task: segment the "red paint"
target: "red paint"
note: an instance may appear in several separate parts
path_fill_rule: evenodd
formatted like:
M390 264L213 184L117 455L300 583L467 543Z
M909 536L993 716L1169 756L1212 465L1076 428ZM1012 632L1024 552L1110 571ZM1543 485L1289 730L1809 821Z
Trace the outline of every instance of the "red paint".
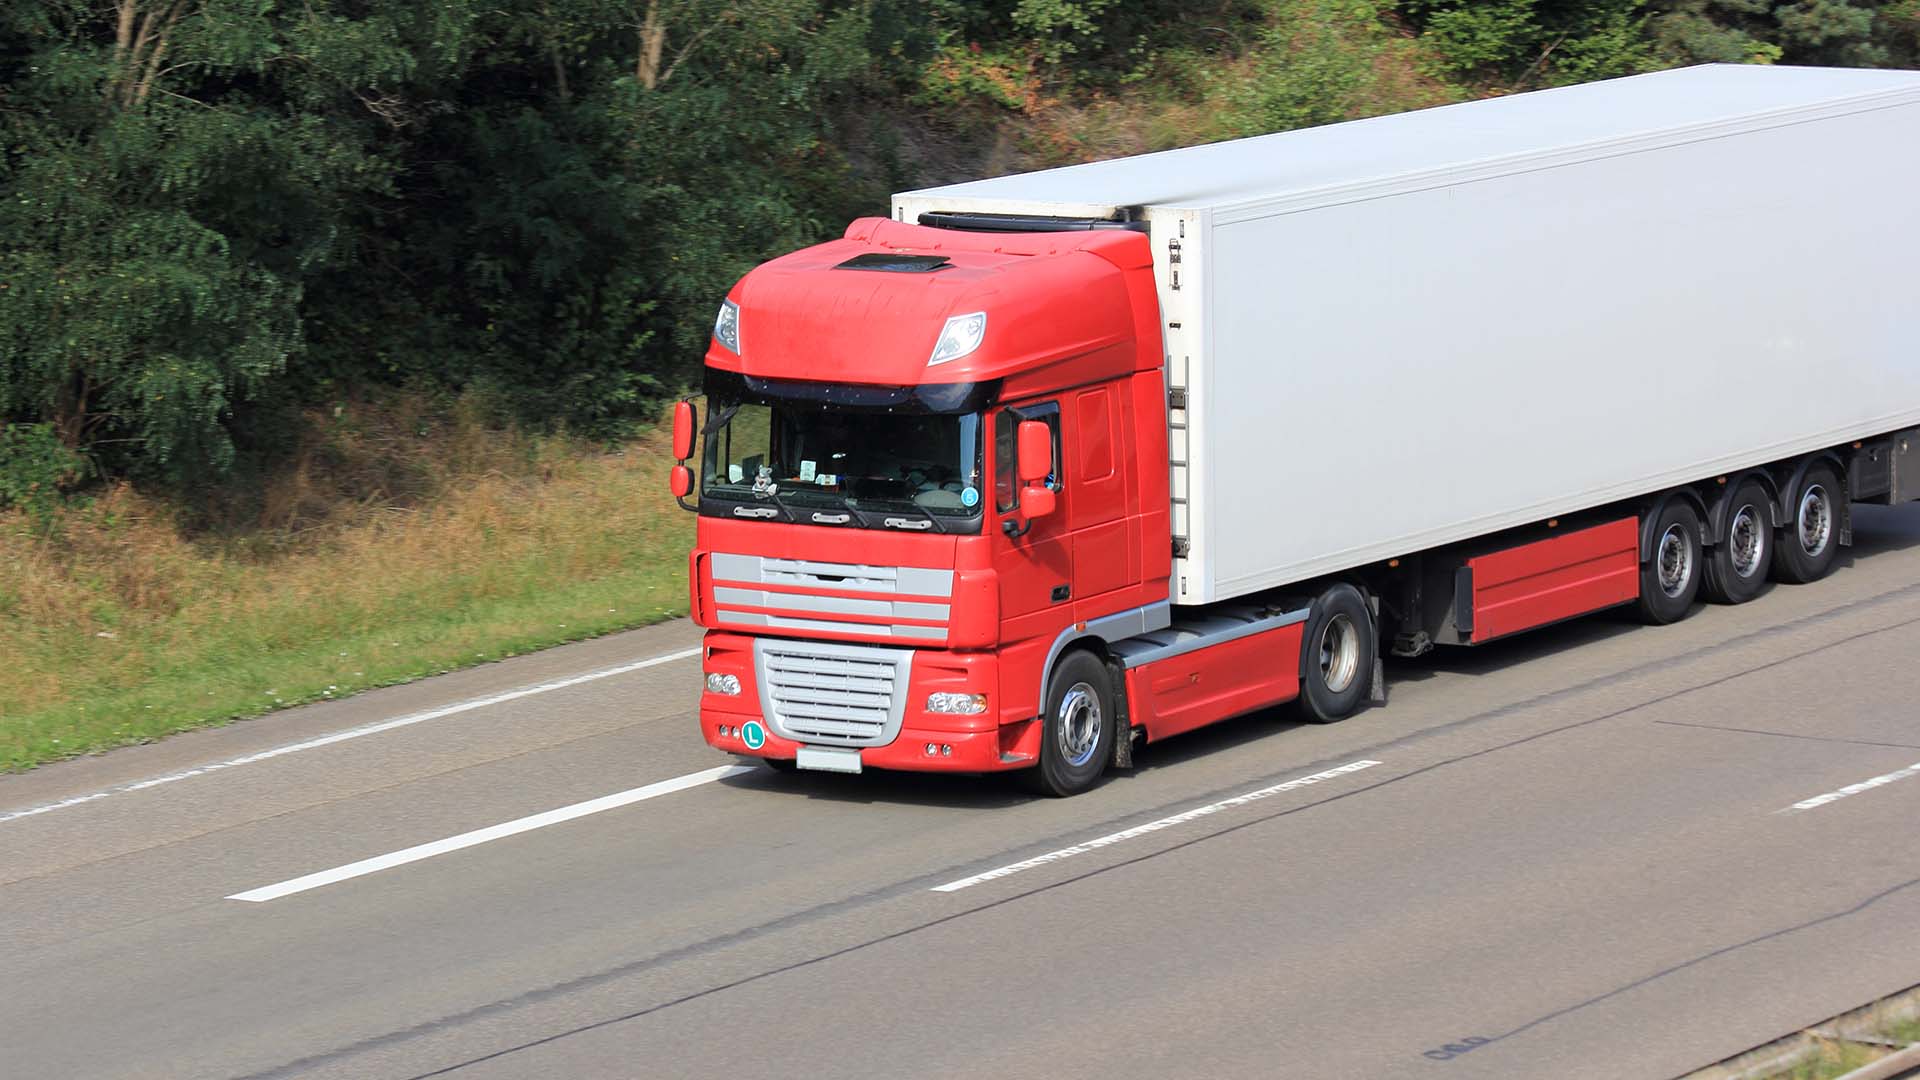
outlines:
M717 368L765 377L890 385L1001 380L1001 399L985 418L990 433L1004 408L1052 405L1063 487L1054 510L1013 539L990 493L980 536L924 535L701 517L689 568L692 617L707 629L708 670L737 674L746 689L738 698L703 694L700 720L708 742L734 753L748 751L716 733L722 719L758 717L750 634L908 646L916 649L905 728L894 744L862 754L874 767L995 770L1032 762L1039 752L1038 694L1051 644L1074 624L1167 599L1170 567L1165 415L1159 312L1147 238L1127 231L981 235L868 219L854 223L843 238L775 260L752 271L729 295L741 307L741 355L711 345L706 362ZM955 570L952 597L910 597L825 587L720 582L764 592L769 607L727 607L853 627L879 624L928 625L930 621L806 612L779 606L781 594L949 603L946 639L893 639L877 634L719 625L709 554L717 552L813 561ZM925 363L947 316L986 311L987 335L975 354L930 368ZM952 266L927 275L832 269L842 261L875 251L946 255ZM989 695L989 712L977 717L929 716L920 706L937 685ZM1017 462L997 460L999 446L987 439L988 494L1002 475L1018 488ZM954 745L952 756L926 757L928 740ZM774 738L761 753L790 757L794 748Z
M900 735L887 746L861 748L863 765L868 767L928 771L996 771L1019 767L1024 762L1003 760L1002 725L991 705L997 678L997 658L991 653L947 653L929 650L916 655ZM742 682L740 695L701 694L700 726L707 743L733 754L792 759L800 745L775 734L769 725L765 744L757 750L748 749L738 735L720 735L719 727L737 728L749 720L767 721L761 713L752 657L752 636L717 631L706 634L704 672L733 674ZM927 713L923 707L929 694L941 692L988 692L990 704L988 713L971 716ZM951 755L924 753L928 742L953 747Z
M1472 570L1473 643L1479 642L1634 600L1639 594L1639 520L1631 517L1470 559L1467 564Z
M1229 641L1128 670L1126 680L1133 724L1144 727L1149 740L1160 739L1253 710L1291 700L1297 695L1301 623Z
M710 366L757 376L900 386L1004 378L1041 387L1069 385L1134 365L1135 299L1127 275L1151 276L1150 251L1145 235L1116 231L1040 234L989 234L942 230L869 218L853 222L843 238L789 254L755 268L728 295L740 308L740 356L714 342L706 357ZM974 354L930 368L926 364L947 317L981 311L989 313L985 338ZM833 269L850 258L879 251L947 256L951 266L926 274ZM1090 356L1099 360L1082 375L1061 376L1054 367L1081 368ZM858 348L822 348L857 339ZM1022 385L1009 385L1009 396L1023 392Z

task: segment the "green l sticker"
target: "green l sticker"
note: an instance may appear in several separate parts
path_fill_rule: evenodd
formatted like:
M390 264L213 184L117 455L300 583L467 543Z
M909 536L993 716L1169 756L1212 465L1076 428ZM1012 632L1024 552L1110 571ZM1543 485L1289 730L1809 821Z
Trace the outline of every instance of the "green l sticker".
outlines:
M741 736L747 748L757 750L764 746L766 741L766 733L762 725L757 721L749 721L741 728Z

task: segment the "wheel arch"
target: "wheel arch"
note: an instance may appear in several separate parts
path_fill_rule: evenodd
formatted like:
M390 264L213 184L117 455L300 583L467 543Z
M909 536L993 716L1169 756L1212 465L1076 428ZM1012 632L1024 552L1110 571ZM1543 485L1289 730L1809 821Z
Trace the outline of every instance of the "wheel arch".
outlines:
M1042 669L1038 700L1043 710L1051 689L1054 674L1069 648L1089 649L1111 667L1110 643L1165 628L1171 624L1170 601L1163 601L1070 625L1059 633L1050 647Z
M1701 522L1704 531L1710 531L1708 509L1705 502L1695 490L1688 486L1669 490L1652 500L1641 515L1639 559L1643 565L1652 560L1658 538L1655 534L1656 526L1669 504L1677 500L1685 503L1691 508ZM1703 548L1707 546L1704 534L1701 538Z
M1759 483L1770 501L1768 527L1778 527L1782 502L1781 487L1773 474L1762 468L1752 468L1730 477L1713 501L1706 518L1708 536L1702 538L1705 547L1714 547L1725 530L1732 497L1748 480Z
M1793 495L1799 488L1807 472L1820 463L1831 467L1837 476L1840 489L1833 500L1842 547L1851 545L1849 478L1847 466L1834 450L1823 450L1806 456L1793 463L1786 482L1776 487L1774 509L1777 516L1775 527L1784 527L1795 520L1798 508L1792 505Z

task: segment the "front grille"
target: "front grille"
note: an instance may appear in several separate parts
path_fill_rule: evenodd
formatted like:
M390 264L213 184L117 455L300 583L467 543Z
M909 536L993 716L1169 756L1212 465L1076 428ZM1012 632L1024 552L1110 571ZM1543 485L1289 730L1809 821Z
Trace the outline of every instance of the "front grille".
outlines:
M755 641L755 662L763 712L776 733L801 742L845 746L868 746L889 744L899 731L910 672L912 650L768 639Z

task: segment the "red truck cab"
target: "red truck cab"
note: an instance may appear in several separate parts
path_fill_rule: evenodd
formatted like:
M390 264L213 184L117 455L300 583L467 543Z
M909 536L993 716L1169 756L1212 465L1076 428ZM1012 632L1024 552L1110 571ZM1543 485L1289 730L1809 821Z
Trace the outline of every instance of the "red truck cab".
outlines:
M1114 638L1167 625L1170 552L1166 411L1156 299L1147 237L1124 229L1042 233L971 233L862 218L840 238L758 266L729 293L706 358L706 420L697 453L697 538L689 564L692 616L706 630L701 730L712 746L785 766L993 771L1035 766L1041 759L1039 716L1046 676L1064 647L1094 626ZM1064 756L1111 755L1109 719L1092 715Z

